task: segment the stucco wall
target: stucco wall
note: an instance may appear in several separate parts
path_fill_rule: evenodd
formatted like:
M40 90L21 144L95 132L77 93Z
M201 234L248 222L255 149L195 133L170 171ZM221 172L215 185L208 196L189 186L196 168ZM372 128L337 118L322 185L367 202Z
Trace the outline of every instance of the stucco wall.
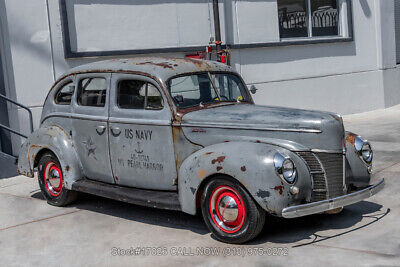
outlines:
M345 42L232 50L232 64L243 76L247 83L254 84L260 89L254 97L258 104L286 106L327 110L347 114L382 108L400 103L400 81L395 62L395 52L393 0L358 0L353 2L353 18L354 41ZM161 47L199 45L206 45L213 34L212 14L209 0L183 0L177 1L163 0L135 1L121 0L115 1L75 0L69 1L69 21L73 21L70 31L72 48L78 51L88 51L143 48ZM7 64L9 95L32 108L36 128L39 122L41 107L49 88L56 78L71 67L105 58L64 59L59 1L41 0L0 0L0 7L2 26L7 32L3 33L6 43L4 47ZM220 8L223 39L227 42L237 44L279 41L276 0L221 0ZM28 131L27 115L24 111L11 108L11 126ZM130 12L142 14L143 18L129 17ZM167 54L167 56L183 57L184 53Z

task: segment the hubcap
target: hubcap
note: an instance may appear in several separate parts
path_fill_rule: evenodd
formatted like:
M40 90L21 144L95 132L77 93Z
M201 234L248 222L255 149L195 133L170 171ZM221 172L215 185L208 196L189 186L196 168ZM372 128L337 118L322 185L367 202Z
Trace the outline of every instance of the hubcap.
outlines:
M230 233L234 233L240 230L243 225L245 218L245 207L242 199L238 192L234 189L228 186L221 186L216 188L211 195L210 200L209 206L210 214L215 225L220 229L225 232Z
M236 202L233 197L226 195L221 198L221 199L218 204L219 213L221 216L224 222L232 222L236 220L238 216L238 206Z
M62 188L63 179L61 170L56 163L52 162L50 162L46 164L44 172L44 179L45 185L47 190L51 195L56 196L60 195Z

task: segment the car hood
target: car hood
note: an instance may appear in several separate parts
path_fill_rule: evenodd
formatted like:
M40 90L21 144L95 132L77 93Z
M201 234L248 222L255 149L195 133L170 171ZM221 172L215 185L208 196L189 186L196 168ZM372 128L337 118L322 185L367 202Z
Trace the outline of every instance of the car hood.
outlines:
M193 111L186 114L182 117L181 125L187 138L193 142L203 145L209 145L218 142L236 140L239 136L243 139L251 140L253 138L278 139L296 143L301 145L302 149L306 148L310 149L341 150L343 146L344 129L342 120L340 116L333 113L280 107L252 105L253 104L234 104L223 106L215 107Z

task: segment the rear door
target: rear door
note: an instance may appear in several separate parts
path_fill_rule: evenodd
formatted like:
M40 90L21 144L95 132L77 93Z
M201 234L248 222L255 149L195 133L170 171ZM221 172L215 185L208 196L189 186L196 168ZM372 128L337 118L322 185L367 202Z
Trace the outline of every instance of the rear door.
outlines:
M73 101L72 116L71 114L73 132L72 133L73 142L81 162L84 174L87 178L108 183L114 183L110 162L109 150L108 128L109 89L111 74L83 74L77 76L77 89L75 95L75 101Z
M172 136L171 113L165 97L155 81L147 77L138 75L118 74L112 74L111 85L111 97L109 123L110 130L109 134L110 142L110 150L111 162L115 180L117 184L127 186L146 189L167 190L176 190L175 180L177 177Z

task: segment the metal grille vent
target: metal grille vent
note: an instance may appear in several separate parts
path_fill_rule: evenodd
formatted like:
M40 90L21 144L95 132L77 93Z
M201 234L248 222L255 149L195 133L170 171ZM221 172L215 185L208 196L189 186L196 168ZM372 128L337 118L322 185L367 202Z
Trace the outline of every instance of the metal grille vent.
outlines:
M324 200L328 198L333 198L338 196L343 195L343 161L344 159L342 154L324 153L298 152L298 155L302 157L306 162L310 169L313 181L313 191L312 202Z
M343 195L343 161L344 159L343 154L321 153L317 153L317 156L320 160L322 164L326 174L328 187L329 198L337 197Z
M313 189L312 202L323 200L327 199L327 188L326 184L325 173L319 161L312 152L298 152L298 155L304 159L310 169L313 181Z

